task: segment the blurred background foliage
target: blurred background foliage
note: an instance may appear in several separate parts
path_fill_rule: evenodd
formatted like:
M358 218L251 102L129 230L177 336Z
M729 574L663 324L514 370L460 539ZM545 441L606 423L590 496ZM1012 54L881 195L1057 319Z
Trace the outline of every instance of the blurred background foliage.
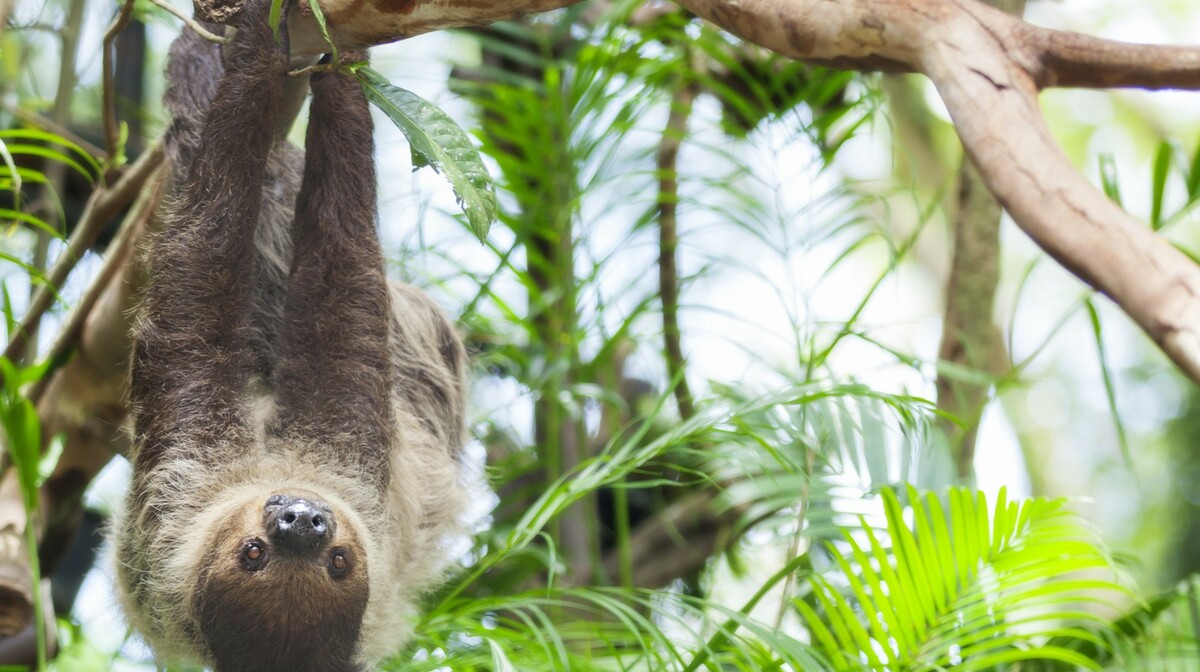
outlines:
M470 515L474 537L460 540L462 566L421 615L415 640L387 666L395 670L1198 670L1196 573L1200 568L1200 397L1125 317L1039 253L972 184L951 125L930 87L918 78L845 73L785 61L725 35L666 5L593 1L519 22L424 37L374 50L373 64L395 82L436 101L474 133L498 186L502 220L480 246L437 176L412 173L404 140L387 122L378 124L383 234L397 276L427 288L459 319L474 359L472 462L489 488ZM97 183L148 147L166 122L161 103L163 57L180 23L154 4L136 2L133 22L117 37L114 85L123 143L117 158L102 151L100 41L117 5L93 0L21 0L0 21L0 203L3 310L10 337ZM1200 174L1195 95L1051 91L1041 99L1052 126L1072 159L1124 206L1195 257ZM61 670L150 669L145 652L120 621L94 525L84 527L82 561L62 562L53 575ZM82 261L29 348L7 365L0 407L8 447L27 493L39 483L40 437L20 386L43 374L46 345L101 263L110 232ZM1130 41L1189 42L1200 29L1200 9L1187 2L1031 2L1029 20ZM108 514L129 472L118 459L93 484L85 498L94 524Z

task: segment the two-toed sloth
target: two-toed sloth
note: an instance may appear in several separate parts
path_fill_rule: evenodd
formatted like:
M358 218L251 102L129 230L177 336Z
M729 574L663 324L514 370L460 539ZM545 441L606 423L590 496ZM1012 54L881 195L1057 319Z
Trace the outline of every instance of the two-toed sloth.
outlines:
M409 286L389 285L377 236L372 124L362 89L350 76L336 72L314 75L305 157L283 140L292 114L284 94L288 74L287 39L276 45L267 17L271 0L248 0L233 41L220 48L187 32L171 47L166 104L172 116L167 138L174 196L167 215L145 251L148 270L137 322L131 388L135 417L134 476L125 512L116 529L118 583L129 619L162 660L193 660L222 671L359 671L392 651L409 636L415 598L441 578L446 564L446 539L455 533L464 501L461 448L464 430L464 351L455 329L431 300Z

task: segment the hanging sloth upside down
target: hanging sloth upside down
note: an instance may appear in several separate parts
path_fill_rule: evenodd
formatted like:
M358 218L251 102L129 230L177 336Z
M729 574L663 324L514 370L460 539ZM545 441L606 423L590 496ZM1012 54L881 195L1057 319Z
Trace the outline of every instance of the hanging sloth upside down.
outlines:
M284 91L288 76L286 25L281 20L282 46L275 43L267 18L271 0L248 0L234 39L221 48L186 31L171 48L166 104L173 117L167 138L175 199L146 252L149 271L136 330L131 392L135 413L134 475L125 513L116 528L118 583L129 619L162 661L191 660L222 671L358 671L392 652L409 636L416 596L443 578L447 538L455 532L463 505L464 351L454 328L430 299L411 287L388 284L376 230L376 198L371 117L360 85L340 71L314 75L305 158L284 140L291 115Z

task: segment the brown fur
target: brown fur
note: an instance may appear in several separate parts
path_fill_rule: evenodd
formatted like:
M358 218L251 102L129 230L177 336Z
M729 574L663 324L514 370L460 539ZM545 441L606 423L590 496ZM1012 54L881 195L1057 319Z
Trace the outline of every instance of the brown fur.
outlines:
M117 524L118 583L128 616L162 661L191 660L213 665L219 671L351 671L372 663L397 649L410 634L415 598L444 575L446 539L456 532L465 497L461 474L465 357L458 335L439 309L417 289L387 283L375 227L375 182L370 118L360 86L343 74L315 76L302 185L296 150L285 143L287 57L273 42L265 20L269 0L250 0L240 29L224 53L186 31L171 49L166 102L173 116L167 139L177 200L147 250L148 277L141 301L131 385L135 414L134 478L123 519ZM336 523L326 544L311 558L272 546L263 506L274 493L320 500ZM241 556L248 541L263 545L268 562L250 570ZM331 575L329 552L344 550L352 565L345 578Z

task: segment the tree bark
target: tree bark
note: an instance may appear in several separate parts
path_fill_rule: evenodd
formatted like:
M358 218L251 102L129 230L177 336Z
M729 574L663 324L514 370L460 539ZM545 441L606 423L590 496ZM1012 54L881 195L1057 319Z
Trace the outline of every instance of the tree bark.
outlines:
M940 361L988 374L998 374L1004 364L1003 344L1000 331L993 322L993 312L1000 275L1000 228L1002 217L1000 205L990 193L978 171L964 158L958 172L958 197L953 217L953 253L946 293L946 302L939 356ZM950 443L951 451L961 482L972 482L978 429L991 387L987 381L965 380L943 371L937 377L937 405L945 414L940 424ZM1023 14L1026 0L991 0L989 4L1017 17ZM961 425L944 418L956 419Z

